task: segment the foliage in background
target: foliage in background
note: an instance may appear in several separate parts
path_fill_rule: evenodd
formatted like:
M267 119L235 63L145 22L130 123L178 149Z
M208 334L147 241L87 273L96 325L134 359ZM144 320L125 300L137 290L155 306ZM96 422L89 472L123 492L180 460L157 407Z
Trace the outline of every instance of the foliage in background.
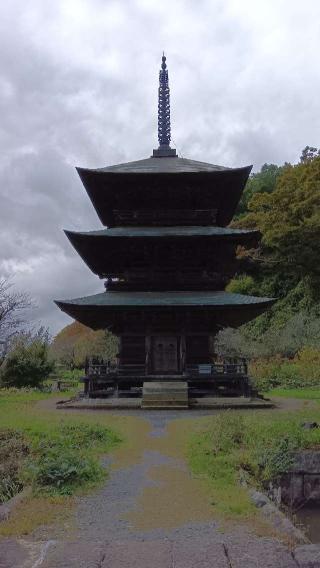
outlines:
M239 329L235 329L227 328L219 332L216 339L216 350L221 356L225 355L234 357L243 356L251 359L260 358L273 358L276 356L291 359L297 355L300 351L306 348L311 348L315 350L320 350L320 319L319 315L320 307L318 303L310 311L301 311L289 317L288 313L285 314L288 319L284 321L282 320L283 314L279 308L279 312L269 312L269 317L272 323L267 329L257 334L257 322L243 326Z
M235 220L240 219L248 212L248 205L252 198L257 193L270 193L274 190L278 176L282 171L283 167L280 167L274 164L264 164L261 168L260 172L251 174L251 175L247 183L241 199L236 213Z
M296 282L307 276L314 283L318 282L320 274L320 268L318 263L320 244L320 155L293 166L289 164L285 166L277 179L276 188L270 193L260 192L254 194L248 205L249 211L247 215L237 222L237 226L255 228L259 229L262 234L262 258L266 265L271 264L278 274L287 275Z
M114 360L118 350L118 342L117 338L107 331L102 330L94 331L76 321L61 330L54 339L50 348L50 356L56 361L70 368L83 368L87 357L109 360Z
M32 332L22 333L16 336L12 344L10 351L1 367L1 373L0 375L1 385L7 387L39 387L48 377L53 370L54 366L53 362L48 359L48 351L49 339L47 331L41 328L34 334Z
M225 289L230 292L277 298L273 307L264 314L237 330L228 329L221 331L217 339L217 350L220 355L245 356L252 360L252 372L260 387L267 388L276 385L290 387L320 384L315 362L299 358L309 348L319 351L320 345L320 216L320 152L315 148L307 147L303 150L299 163L295 165L287 164L281 167L265 164L260 172L251 176L244 193L238 214L233 226L258 229L262 235L261 245L255 250L238 250L239 257L247 260L246 273L238 273ZM265 370L264 381L262 375Z
M285 389L308 388L320 387L320 350L309 347L305 347L291 360L278 357L267 359L258 359L251 361L249 368L250 375L254 381L259 390L264 391L280 387Z

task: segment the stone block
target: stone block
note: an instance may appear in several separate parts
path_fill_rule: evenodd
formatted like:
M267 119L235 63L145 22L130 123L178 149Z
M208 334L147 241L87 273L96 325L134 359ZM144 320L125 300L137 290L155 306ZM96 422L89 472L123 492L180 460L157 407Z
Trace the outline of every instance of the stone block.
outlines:
M3 504L4 505L0 505L0 523L9 519L10 515L10 508L7 506Z
M211 538L205 539L190 538L190 539L173 542L173 560L172 565L176 568L229 568L230 565L228 561L222 543L214 543Z
M129 541L113 542L105 547L105 553L101 568L141 568L145 567L156 568L172 568L172 555L170 542L164 540L148 541Z
M20 566L24 566L28 563L29 555L27 549L20 543L16 539L6 538L0 540L0 568L17 568Z
M273 540L265 539L261 538L261 539L248 540L246 543L242 542L237 543L232 541L227 544L228 555L232 568L297 568L297 565L289 551L281 544Z
M313 473L320 473L320 451L310 450L304 450L296 453L295 457L294 462L291 468L290 468L292 472Z
M281 478L281 502L289 506L295 506L299 505L304 502L305 498L304 493L304 478L303 474L290 473L292 474L283 475Z
M101 543L93 541L79 541L73 542L66 541L62 542L57 542L49 549L45 559L41 564L41 568L100 568L104 557L104 547L102 547Z
M296 548L294 552L294 557L299 567L300 568L320 568L320 545L313 544L315 545L303 545Z
M320 474L316 475L316 474L312 475L306 474L304 476L304 493L305 499L312 501L318 501L320 504Z

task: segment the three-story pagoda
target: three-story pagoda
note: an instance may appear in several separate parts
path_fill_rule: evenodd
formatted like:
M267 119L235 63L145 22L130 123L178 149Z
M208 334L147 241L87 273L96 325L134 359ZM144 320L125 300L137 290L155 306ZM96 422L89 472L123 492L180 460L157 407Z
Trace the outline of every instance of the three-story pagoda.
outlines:
M252 167L229 168L178 157L175 150L171 148L169 84L165 56L163 56L159 79L158 129L159 148L147 159L96 169L77 169L84 186L105 229L88 232L66 232L68 238L81 257L92 271L105 281L106 291L96 295L56 302L59 308L78 321L93 329L108 329L118 336L120 341L117 368L105 368L98 374L89 371L87 389L91 396L108 393L113 388L129 391L138 390L147 382L184 382L190 391L215 395L227 394L250 395L245 368L238 365L223 365L213 361L212 340L219 330L226 326L237 327L251 320L265 311L273 303L273 299L229 293L224 291L226 284L238 269L236 250L239 245L256 244L260 235L256 231L233 229L228 227L233 217Z

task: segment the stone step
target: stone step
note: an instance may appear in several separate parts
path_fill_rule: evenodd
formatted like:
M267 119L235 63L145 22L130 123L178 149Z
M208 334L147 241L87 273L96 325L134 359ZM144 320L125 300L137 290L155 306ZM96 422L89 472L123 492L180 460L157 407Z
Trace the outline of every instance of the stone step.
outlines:
M189 408L189 406L187 402L172 401L158 401L146 402L142 401L141 404L141 408L152 407L173 408L171 407L180 408Z
M166 392L167 393L162 393L156 394L158 393L152 393L144 394L143 397L144 400L152 400L156 399L161 400L188 400L188 394L182 394Z
M187 382L179 381L168 381L148 382L146 381L143 386L142 408L188 408L188 387Z

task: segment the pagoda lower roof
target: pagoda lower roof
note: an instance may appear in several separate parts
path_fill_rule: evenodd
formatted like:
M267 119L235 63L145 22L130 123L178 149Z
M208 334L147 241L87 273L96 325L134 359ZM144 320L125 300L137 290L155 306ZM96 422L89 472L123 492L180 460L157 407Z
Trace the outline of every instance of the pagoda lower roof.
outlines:
M129 328L143 332L153 321L158 327L163 317L167 318L164 325L169 329L187 327L194 331L206 329L209 333L215 333L219 328L228 326L237 327L253 319L262 313L274 303L274 299L247 296L219 291L220 292L179 292L175 291L167 292L116 292L108 291L96 295L64 301L55 301L61 310L78 321L93 329L108 329L117 333L127 332Z
M65 232L72 242L77 237L90 237L109 238L122 237L126 238L173 237L206 237L229 238L241 241L243 237L259 236L259 231L247 229L237 229L212 226L166 226L164 227L118 227L92 231L84 232L70 231L66 230Z
M96 306L113 308L148 307L182 307L201 306L205 307L209 306L214 307L239 307L257 305L270 305L276 300L272 298L250 296L222 291L188 291L150 292L146 291L136 292L107 292L65 301L56 301L59 307L68 306L76 306L91 307Z

